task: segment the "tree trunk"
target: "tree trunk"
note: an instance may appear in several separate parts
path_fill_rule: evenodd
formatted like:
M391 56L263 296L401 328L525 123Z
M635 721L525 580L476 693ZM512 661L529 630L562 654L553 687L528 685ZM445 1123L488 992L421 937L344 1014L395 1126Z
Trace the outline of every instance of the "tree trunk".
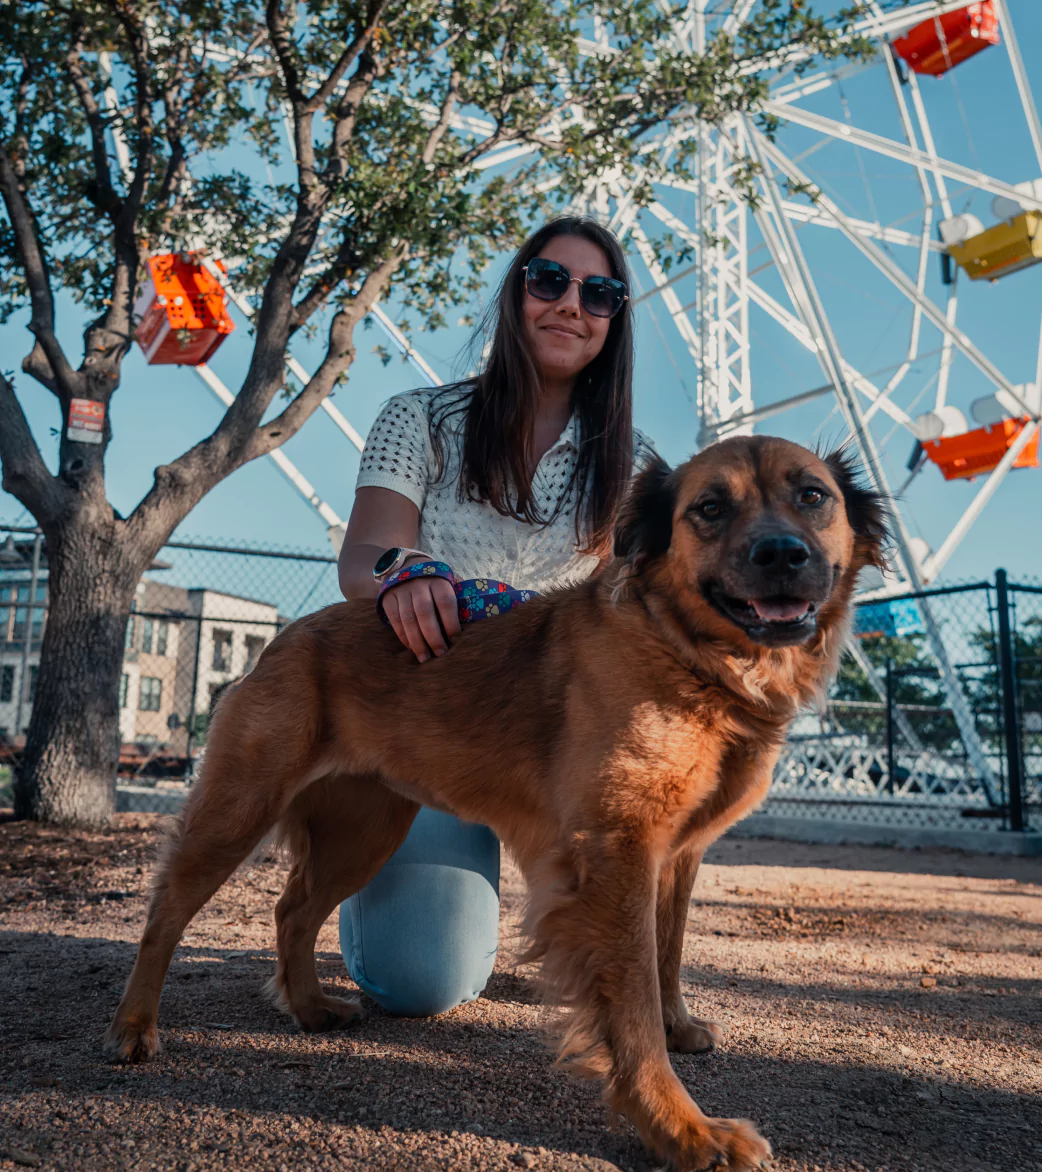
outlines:
M47 534L48 612L27 740L15 780L15 815L68 825L97 826L110 820L115 810L115 778L120 744L118 694L126 621L137 582L150 560L121 542L115 518L90 521L80 512Z

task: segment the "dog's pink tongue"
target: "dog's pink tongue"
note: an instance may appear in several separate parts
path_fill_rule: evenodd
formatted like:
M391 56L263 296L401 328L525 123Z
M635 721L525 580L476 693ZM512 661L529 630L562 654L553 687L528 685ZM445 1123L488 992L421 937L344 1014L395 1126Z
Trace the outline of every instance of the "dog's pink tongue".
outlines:
M760 619L766 621L792 621L803 617L810 608L810 603L804 600L790 599L754 599L748 601Z

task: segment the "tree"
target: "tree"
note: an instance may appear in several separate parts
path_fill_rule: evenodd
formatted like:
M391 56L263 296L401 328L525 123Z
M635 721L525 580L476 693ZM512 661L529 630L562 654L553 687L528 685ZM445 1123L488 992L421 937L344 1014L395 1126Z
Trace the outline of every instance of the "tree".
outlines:
M799 0L765 0L737 41L720 34L696 57L673 35L672 14L654 0L314 0L23 0L0 11L0 188L8 220L0 226L0 312L28 307L32 345L21 370L53 393L63 425L57 469L47 468L22 412L14 373L0 375L0 455L4 486L33 514L45 535L50 571L50 607L32 716L15 792L21 815L90 825L109 817L118 737L117 687L126 619L136 582L177 524L216 483L293 436L351 367L355 330L377 298L393 292L409 312L434 328L446 307L468 299L493 251L514 243L534 217L581 194L609 172L643 202L663 169L686 175L697 138L681 134L669 159L641 152L642 136L664 122L754 112L766 89L755 63L871 52L868 43L848 32L854 9L826 22ZM127 518L114 511L104 492L109 409L133 335L135 295L148 254L182 247L201 236L219 246L237 285L251 290L256 310L251 360L235 400L212 434L155 473L153 485ZM307 386L286 385L286 347L299 331L323 330L325 354ZM59 341L55 291L71 291L91 313L78 357ZM72 399L88 399L105 409L103 443L71 441L65 430ZM481 166L497 148L534 147L511 171ZM272 181L240 162L245 143L271 169ZM581 39L604 33L611 48L596 51ZM280 146L284 118L293 141L291 154Z

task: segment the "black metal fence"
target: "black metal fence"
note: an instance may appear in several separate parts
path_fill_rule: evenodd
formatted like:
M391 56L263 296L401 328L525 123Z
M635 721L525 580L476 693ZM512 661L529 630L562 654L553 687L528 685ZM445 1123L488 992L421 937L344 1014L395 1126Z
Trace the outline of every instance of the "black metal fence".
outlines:
M851 649L822 711L803 715L792 728L765 810L775 814L900 827L1023 831L1042 828L1042 587L1033 583L1011 583L1002 569L992 582L967 583L865 601L857 605Z
M902 827L966 827L999 831L1042 830L1042 585L1009 581L1000 569L994 579L863 601L857 607L851 648L825 705L795 721L765 811L801 817ZM119 696L122 743L116 793L122 808L167 810L180 803L204 753L211 703L219 689L246 673L284 624L340 599L333 553L198 542L170 542L141 581L128 622ZM0 527L0 806L29 718L47 604L47 551L35 530Z

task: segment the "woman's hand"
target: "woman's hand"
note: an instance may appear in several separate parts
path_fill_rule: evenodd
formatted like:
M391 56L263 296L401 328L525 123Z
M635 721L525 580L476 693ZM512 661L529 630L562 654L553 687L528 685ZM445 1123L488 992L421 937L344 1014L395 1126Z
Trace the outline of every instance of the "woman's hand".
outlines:
M443 578L421 577L408 580L387 590L380 598L380 604L398 639L414 653L420 663L426 662L432 655L441 656L449 649L449 641L460 635L457 601L451 583Z
M391 547L416 548L421 520L419 510L413 502L393 490L376 487L358 488L339 559L339 579L345 598L376 598L381 584L373 576L373 567L380 556ZM456 597L450 583L442 578L414 578L389 589L380 597L380 604L399 640L415 654L421 663L448 650L449 641L460 634ZM421 559L414 556L405 560L406 565Z

